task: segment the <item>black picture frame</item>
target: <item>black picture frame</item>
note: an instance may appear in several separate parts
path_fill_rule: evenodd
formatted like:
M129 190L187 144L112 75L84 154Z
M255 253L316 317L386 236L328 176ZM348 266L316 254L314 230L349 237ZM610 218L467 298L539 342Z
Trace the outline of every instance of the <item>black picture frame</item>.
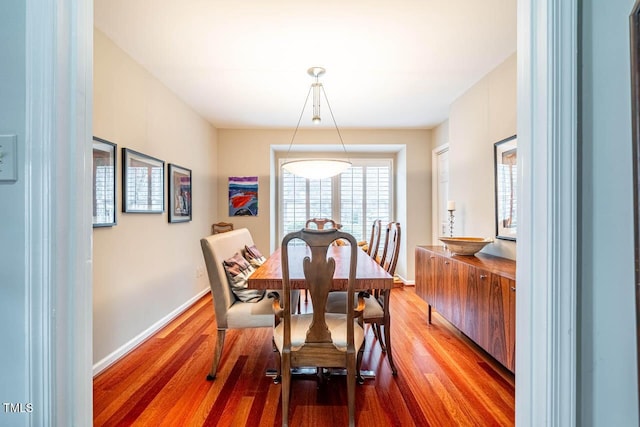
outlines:
M124 213L158 213L160 214L164 212L164 161L156 158L127 148L122 148L122 154L123 158L122 169L123 190L122 199Z
M192 220L192 170L170 163L168 165L168 192L169 196L168 211L169 212L168 219L169 223L173 223L188 222Z
M517 136L514 135L494 143L494 166L495 188L495 209L496 231L496 238L504 240L516 241L517 235L517 166Z
M116 179L117 157L117 144L101 138L94 136L92 142L93 146L92 175L93 207L92 205L93 225L94 228L101 227L111 227L117 224L116 212L117 208L116 197Z

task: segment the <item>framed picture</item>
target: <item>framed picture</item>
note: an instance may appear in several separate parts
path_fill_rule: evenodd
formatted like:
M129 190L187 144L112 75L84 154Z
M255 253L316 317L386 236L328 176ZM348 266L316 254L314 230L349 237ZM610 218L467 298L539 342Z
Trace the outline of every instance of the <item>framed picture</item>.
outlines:
M108 227L116 225L116 153L117 145L111 142L97 137L93 137L93 180L92 184L93 194L93 205L92 209L93 219L93 227Z
M191 221L192 217L192 175L191 170L174 164L168 163L168 182L169 204L169 214L168 219L170 223L185 222Z
M495 176L495 191L496 237L500 239L516 241L517 231L517 138L515 135L498 142L494 144Z
M258 176L242 177L237 176L228 178L229 204L229 216L258 216Z
M123 212L130 213L164 213L164 161L155 158L126 148L122 148L123 160Z

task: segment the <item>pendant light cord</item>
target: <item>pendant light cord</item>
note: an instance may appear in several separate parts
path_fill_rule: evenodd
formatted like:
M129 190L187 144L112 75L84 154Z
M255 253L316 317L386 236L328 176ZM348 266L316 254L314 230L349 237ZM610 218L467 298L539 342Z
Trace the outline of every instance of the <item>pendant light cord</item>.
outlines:
M310 93L311 93L312 87L310 86L301 112L294 132L289 146L286 155L288 156L292 147L294 140L298 130L307 105ZM325 97L326 99L326 95L325 93Z
M323 84L321 87L323 93L333 122L343 148L344 152L348 155L346 148L341 135L340 131L338 127L334 116Z
M325 90L324 85L320 85L323 94L333 122L338 135L345 154L346 154L348 160L348 154L339 129L336 121ZM290 152L301 122L310 95L313 87L313 85L311 85L308 92L301 112L289 146L287 151L286 156L288 156ZM316 85L318 82L318 74L315 77Z

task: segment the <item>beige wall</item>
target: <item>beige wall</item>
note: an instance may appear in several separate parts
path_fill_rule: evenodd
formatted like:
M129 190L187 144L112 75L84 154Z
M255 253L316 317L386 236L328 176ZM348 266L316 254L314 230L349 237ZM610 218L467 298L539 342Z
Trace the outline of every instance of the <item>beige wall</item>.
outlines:
M249 228L256 243L265 253L276 247L276 206L272 197L276 184L270 180L272 166L276 157L272 146L287 147L291 139L293 130L248 130L220 129L218 133L218 152L217 167L219 175L218 194L218 213L217 220L234 222L235 226ZM395 219L401 222L404 243L396 272L407 280L414 280L414 247L419 244L430 244L431 240L431 130L340 130L350 157L366 157L354 152L368 144L367 151L383 151L392 152L397 166ZM259 176L259 217L228 217L227 182L229 176ZM327 141L335 145L336 134L334 130L301 130L297 134L293 149L299 146L317 145L327 147Z
M449 124L450 164L450 179L449 198L456 201L455 235L495 237L494 154L494 143L516 134L516 105L517 101L516 84L516 54L514 54L488 74L453 103L450 108ZM516 257L516 242L495 239L493 244L487 246L483 251L512 259Z
M93 234L94 364L102 364L170 314L208 287L199 241L202 236L209 234L210 223L215 216L217 199L216 175L216 130L189 108L155 78L133 61L97 29L94 33L94 135L118 144L117 203L117 225L109 228L95 228ZM121 150L123 146L193 170L193 222L168 224L167 214L122 214L121 195Z
M432 150L440 146L449 143L449 121L448 119L432 129L433 138L432 139Z

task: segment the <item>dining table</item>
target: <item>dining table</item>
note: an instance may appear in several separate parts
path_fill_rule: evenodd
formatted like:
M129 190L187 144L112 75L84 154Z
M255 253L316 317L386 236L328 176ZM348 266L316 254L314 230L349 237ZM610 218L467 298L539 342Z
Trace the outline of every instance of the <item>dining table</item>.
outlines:
M384 291L387 299L394 284L393 277L363 250L358 249L357 254L356 282L355 286L356 290L366 290L379 289ZM248 279L247 284L250 289L268 289L277 290L282 289L282 276L281 249L277 248L261 266L256 269ZM327 256L335 259L335 267L332 287L332 291L344 291L348 289L348 282L350 255L351 247L333 245L328 247ZM289 258L289 276L292 289L305 289L305 282L303 268L303 258L312 254L308 246L290 246L288 250ZM314 375L316 369L306 368L297 368L291 372L296 376ZM375 373L371 370L360 370L361 377L368 379L375 378ZM266 376L276 377L276 369L267 369ZM331 370L331 375L344 374L345 370Z
M373 259L364 251L359 249L357 257L356 282L355 286L356 290L385 289L393 288L393 277L387 272ZM281 250L279 247L248 279L248 287L254 289L282 289L282 275ZM347 290L348 285L350 246L333 245L328 247L327 256L335 259L335 269L332 284L332 291ZM305 285L303 266L303 260L305 256L310 256L312 251L306 246L290 246L288 250L289 256L289 276L292 289L303 289Z

